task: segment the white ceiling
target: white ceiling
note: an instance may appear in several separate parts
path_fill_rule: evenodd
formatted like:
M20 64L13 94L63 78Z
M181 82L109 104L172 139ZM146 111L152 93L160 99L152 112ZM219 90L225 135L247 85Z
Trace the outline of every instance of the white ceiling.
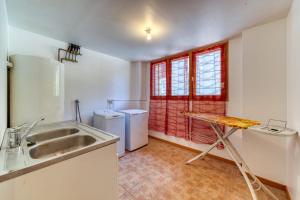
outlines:
M20 0L7 0L9 20L10 25L61 40L78 44L86 48L101 52L132 61L141 60L149 60L193 48L216 42L233 36L240 33L245 28L270 21L276 19L284 17L287 13L292 0ZM148 26L152 27L152 41L146 41L146 36L144 30Z

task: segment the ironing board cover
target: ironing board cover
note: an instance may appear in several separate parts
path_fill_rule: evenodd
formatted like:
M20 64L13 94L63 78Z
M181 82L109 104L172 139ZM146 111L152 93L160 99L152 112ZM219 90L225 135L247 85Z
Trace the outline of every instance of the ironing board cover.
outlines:
M237 128L242 129L246 129L252 126L258 125L262 124L258 121L256 121L245 119L235 117L225 116L216 115L214 114L202 113L184 112L184 115L192 118L202 120L210 123L214 123Z

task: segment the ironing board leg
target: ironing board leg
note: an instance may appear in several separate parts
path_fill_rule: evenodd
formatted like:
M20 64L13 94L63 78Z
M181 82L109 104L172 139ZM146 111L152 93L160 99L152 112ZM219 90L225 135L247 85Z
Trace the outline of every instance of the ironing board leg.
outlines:
M209 146L208 150L207 150L187 161L186 164L190 164L194 161L198 159L202 159L213 149L222 141L219 138L217 141L210 146ZM223 136L224 139L227 138L237 130L236 128L232 128L228 133Z
M222 142L230 155L235 162L243 176L246 182L251 194L253 199L256 200L257 198L256 194L253 187L253 184L256 183L259 185L258 189L262 188L267 194L271 196L274 200L278 200L278 199L262 182L252 173L250 169L240 155L236 149L232 144L229 139L225 138L225 140L222 136L222 131L220 127L216 124L211 124L212 127L215 131L218 137ZM254 181L252 184L247 174L248 173Z
M218 137L222 142L223 143L225 148L230 156L233 160L242 174L249 189L253 200L257 200L257 196L252 185L248 176L247 175L245 170L243 169L238 160L234 154L231 150L227 142L228 139L223 139L222 134L222 133L218 127L218 125L216 124L211 124L211 126L214 130L216 133Z
M202 153L187 161L186 164L189 164L198 159L202 159L213 149L219 144L220 140L218 140L213 144L211 145L207 151L203 152Z
M257 183L259 187L257 188L262 188L272 199L277 200L279 199L262 183L254 174L250 169L241 156L238 152L237 150L230 141L231 140L227 140L229 139L225 140L225 141L230 150L234 153L238 160L238 161L243 169L249 174L254 181L252 184L255 183ZM222 131L218 125L215 128L220 132Z

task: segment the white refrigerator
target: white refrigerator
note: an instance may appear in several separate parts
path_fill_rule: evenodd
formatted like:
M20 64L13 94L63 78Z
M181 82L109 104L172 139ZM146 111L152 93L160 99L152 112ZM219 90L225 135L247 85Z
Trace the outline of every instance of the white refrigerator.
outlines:
M127 110L122 110L118 111L121 112L125 114L125 146L127 150L132 151L144 146L148 144L148 111L144 110L136 109L129 109Z

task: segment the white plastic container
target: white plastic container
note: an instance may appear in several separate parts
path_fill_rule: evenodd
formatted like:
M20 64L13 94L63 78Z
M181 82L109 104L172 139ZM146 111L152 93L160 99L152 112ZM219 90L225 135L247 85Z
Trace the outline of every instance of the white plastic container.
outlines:
M94 112L93 123L94 127L109 133L120 137L120 139L117 143L117 152L119 157L123 156L125 153L125 117L123 113L121 113L115 112L111 110L104 109L102 110L98 110Z

